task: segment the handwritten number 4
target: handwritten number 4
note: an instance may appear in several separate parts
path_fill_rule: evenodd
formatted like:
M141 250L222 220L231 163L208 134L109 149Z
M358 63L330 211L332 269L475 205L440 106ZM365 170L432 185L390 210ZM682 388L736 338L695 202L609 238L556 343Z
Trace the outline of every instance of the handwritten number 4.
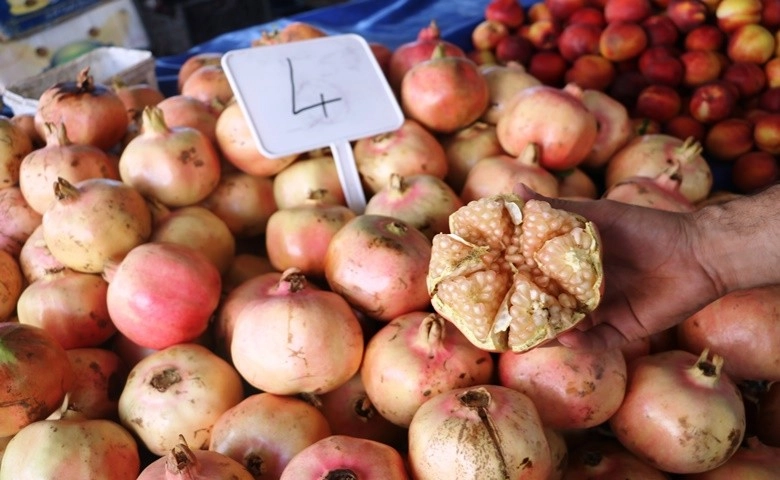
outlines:
M311 109L322 108L323 116L328 117L327 104L337 102L343 99L339 97L331 99L326 99L322 93L319 94L320 100L319 102L298 108L296 101L296 90L293 65L290 58L286 58L288 64L290 83L291 83L292 105L292 113L296 115Z

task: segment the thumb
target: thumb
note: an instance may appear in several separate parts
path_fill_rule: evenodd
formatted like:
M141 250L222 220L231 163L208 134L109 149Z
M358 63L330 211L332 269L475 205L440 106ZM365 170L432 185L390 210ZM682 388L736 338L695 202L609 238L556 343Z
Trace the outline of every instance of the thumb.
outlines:
M521 197L524 201L535 200L545 201L555 208L583 215L587 212L592 212L591 202L594 200L581 200L563 199L545 196L535 191L525 184L519 182L513 189L514 193Z

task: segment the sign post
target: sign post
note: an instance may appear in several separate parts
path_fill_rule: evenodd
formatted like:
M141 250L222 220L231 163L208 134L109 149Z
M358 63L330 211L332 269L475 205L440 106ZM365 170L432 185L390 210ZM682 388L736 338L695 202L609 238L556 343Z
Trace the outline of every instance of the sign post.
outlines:
M233 50L224 54L222 64L237 101L247 120L258 149L270 159L330 146L348 207L357 213L364 212L366 201L350 142L398 129L404 121L403 113L374 55L365 39L355 34L343 34L282 44Z

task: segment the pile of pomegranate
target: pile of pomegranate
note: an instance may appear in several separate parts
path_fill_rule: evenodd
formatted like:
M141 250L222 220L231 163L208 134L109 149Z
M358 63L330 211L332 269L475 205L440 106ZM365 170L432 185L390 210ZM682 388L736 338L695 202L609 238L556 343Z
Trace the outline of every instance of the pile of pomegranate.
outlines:
M596 226L579 215L512 193L520 181L548 197L607 199L681 212L764 188L780 176L780 0L543 1L526 10L515 0L491 0L468 48L444 40L435 20L395 50L374 42L370 46L407 118L398 130L355 141L351 146L368 201L364 212L348 209L332 154L327 148L273 159L260 154L220 64L221 53L195 53L181 66L177 95L166 98L153 85L96 84L88 69L42 93L37 112L0 120L0 479L432 479L455 478L540 479L619 478L666 479L776 478L780 462L780 286L730 293L667 331L606 352L578 351L549 342L598 308L603 290L602 246ZM252 49L327 35L314 26L298 22L259 36ZM715 188L715 164L729 164L732 186Z

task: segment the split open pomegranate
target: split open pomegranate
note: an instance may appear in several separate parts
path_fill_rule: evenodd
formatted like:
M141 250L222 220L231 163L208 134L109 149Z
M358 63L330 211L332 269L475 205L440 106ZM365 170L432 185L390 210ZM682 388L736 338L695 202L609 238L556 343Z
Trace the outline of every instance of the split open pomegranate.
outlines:
M539 200L524 201L516 194L503 194L474 200L450 215L450 234L439 234L434 237L427 285L434 309L454 324L478 347L491 351L525 351L554 338L559 334L573 327L598 305L601 297L603 274L599 236L595 225L579 215L552 207L549 203Z

